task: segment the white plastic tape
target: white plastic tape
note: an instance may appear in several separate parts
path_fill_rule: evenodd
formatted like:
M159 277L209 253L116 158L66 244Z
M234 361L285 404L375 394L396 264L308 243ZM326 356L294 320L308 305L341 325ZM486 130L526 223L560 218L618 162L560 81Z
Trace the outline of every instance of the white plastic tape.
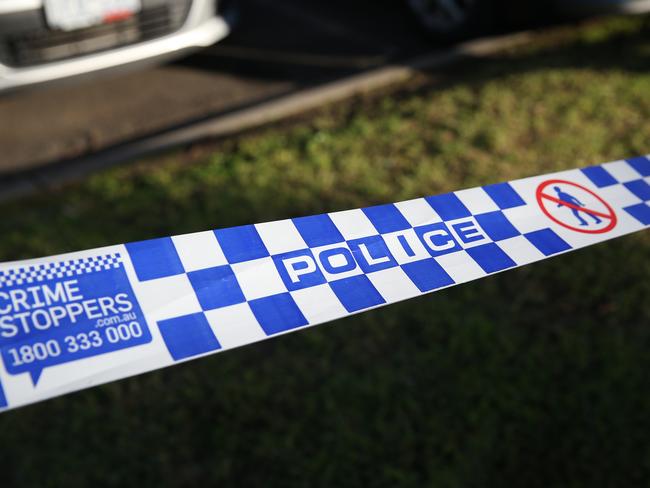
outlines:
M650 227L650 158L642 157L380 206L143 241L39 259L0 264L0 409L8 409L225 350L458 284Z

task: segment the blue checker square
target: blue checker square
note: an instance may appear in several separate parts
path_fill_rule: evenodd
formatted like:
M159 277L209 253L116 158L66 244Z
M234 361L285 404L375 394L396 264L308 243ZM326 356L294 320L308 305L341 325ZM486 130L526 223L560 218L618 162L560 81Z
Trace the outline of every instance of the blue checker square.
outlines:
M600 188L613 185L619 182L608 172L604 168L600 166L592 166L586 168L580 169L590 181Z
M129 243L125 245L129 254L137 276L140 281L144 281L166 277L183 273L184 269L172 240L170 237L161 238Z
M358 275L330 282L329 285L341 303L348 312L353 312L385 303L384 299L374 286L366 275Z
M402 269L421 292L425 292L454 284L454 280L451 278L440 264L431 258L413 262L402 265Z
M645 203L641 203L635 205L624 208L625 211L633 217L640 222L645 225L650 225L650 206Z
M270 335L308 325L308 322L297 305L290 293L282 293L249 301L250 307L259 324L267 335Z
M229 263L237 263L262 258L270 255L254 225L245 225L242 226L216 230L214 232L222 250L226 258Z
M0 408L3 408L8 406L8 405L3 388L1 382L0 385Z
M361 209L379 233L388 233L406 229L411 227L409 223L394 204L385 204Z
M359 265L364 273L369 273L388 268L397 266L397 262L389 250L384 240L380 235L376 235L347 241L349 246L356 261Z
M211 329L206 317L203 313L196 313L170 319L159 321L158 326L166 346L172 357L176 361L220 349L221 346Z
M516 266L516 264L497 244L489 243L467 249L466 251L486 273L492 273Z
M547 228L525 234L526 239L530 242L546 256L552 255L564 251L571 249L571 246L567 243L551 229Z
M631 158L633 159L627 159L626 162L636 170L640 174L645 177L650 176L650 159L647 157L640 156L642 157Z
M492 240L495 241L506 239L520 235L520 232L515 228L501 211L496 211L478 215L475 217L479 225Z
M650 185L642 179L641 179L625 183L624 182L624 186L631 192L640 199L644 201L650 201Z
M328 214L321 214L319 215L296 218L291 220L304 240L309 247L316 247L335 243L342 242L344 239L340 232Z
M483 189L488 195L497 205L501 209L507 209L525 205L525 202L509 183L505 182L503 183L492 184L483 187Z
M443 220L452 220L464 217L470 216L471 213L454 193L449 193L445 194L426 197L424 198L429 204Z
M309 249L304 249L280 254L272 256L274 263L283 282L289 291L293 291L322 284L327 281L318 266L311 250Z
M244 302L245 298L232 269L229 265L224 265L215 267L189 272L188 277L203 310L210 310Z

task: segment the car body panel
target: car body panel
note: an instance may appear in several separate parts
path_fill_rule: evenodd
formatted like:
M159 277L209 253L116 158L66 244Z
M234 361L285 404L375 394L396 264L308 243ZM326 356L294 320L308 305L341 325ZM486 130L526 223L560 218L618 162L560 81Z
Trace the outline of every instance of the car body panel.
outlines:
M25 66L12 66L8 63L0 61L0 92L7 91L24 87L103 72L107 70L124 70L169 60L215 43L227 36L232 28L227 18L217 11L215 0L192 0L191 4L184 20L178 29L165 35L112 48L59 60ZM42 0L4 0L0 13L0 31L4 37L22 29L37 28L43 29ZM161 2L161 0L147 0L151 2ZM5 42L6 37L0 41Z

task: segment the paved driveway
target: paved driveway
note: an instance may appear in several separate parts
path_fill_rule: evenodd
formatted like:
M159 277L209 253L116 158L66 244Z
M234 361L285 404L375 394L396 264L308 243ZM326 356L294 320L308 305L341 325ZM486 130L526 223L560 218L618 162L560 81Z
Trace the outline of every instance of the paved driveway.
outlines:
M417 29L400 0L242 0L241 22L233 35L224 42L178 62L141 71L7 95L0 98L0 118L3 129L0 133L0 174L20 171L82 155L174 127L224 113L302 88L331 80L360 70L410 57L436 48Z

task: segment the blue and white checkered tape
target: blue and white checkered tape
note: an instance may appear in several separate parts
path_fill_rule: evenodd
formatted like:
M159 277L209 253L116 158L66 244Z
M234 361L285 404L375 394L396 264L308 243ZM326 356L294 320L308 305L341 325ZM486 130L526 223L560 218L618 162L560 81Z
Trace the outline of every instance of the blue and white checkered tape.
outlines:
M4 368L0 370L0 407L9 408L253 342L479 278L650 227L650 158L640 157L605 164L372 207L149 240L42 259L0 265L0 349Z

